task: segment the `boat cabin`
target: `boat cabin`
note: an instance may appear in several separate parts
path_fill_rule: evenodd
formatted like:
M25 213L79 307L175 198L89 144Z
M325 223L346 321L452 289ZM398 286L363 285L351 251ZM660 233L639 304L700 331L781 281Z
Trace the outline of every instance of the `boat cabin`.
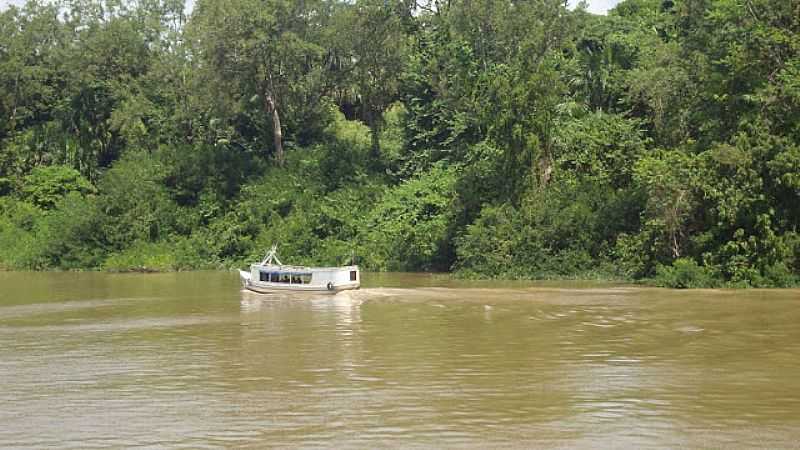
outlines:
M251 272L255 279L264 283L278 283L294 285L324 285L330 282L338 283L359 282L359 272L357 266L322 268L313 268L286 266L271 266L253 265L251 268Z

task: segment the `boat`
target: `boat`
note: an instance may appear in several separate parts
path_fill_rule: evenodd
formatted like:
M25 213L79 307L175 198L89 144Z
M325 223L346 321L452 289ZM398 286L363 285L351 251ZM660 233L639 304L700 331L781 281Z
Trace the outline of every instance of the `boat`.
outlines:
M291 292L326 293L333 294L344 290L359 289L360 285L360 272L357 265L333 267L315 267L283 265L277 256L277 246L273 245L271 249L260 263L252 264L249 271L239 270L240 278L243 288L260 293Z

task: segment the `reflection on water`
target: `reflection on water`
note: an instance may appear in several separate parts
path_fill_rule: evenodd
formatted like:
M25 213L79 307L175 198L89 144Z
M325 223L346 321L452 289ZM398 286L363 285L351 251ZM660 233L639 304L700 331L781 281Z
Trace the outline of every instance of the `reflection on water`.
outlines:
M793 447L800 439L800 291L677 291L596 285L463 283L437 277L403 274L365 276L365 289L328 296L265 295L238 291L235 273L199 273L143 275L0 273L0 447L66 448L145 446L194 447L489 447Z

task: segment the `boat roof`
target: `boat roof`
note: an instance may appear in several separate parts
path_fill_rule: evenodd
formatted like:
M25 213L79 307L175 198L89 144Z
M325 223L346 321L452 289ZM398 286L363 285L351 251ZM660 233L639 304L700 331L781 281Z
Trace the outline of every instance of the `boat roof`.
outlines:
M315 267L303 266L283 265L277 256L277 244L274 244L264 258L260 264L252 264L251 267L268 268L270 270L289 271L293 272L300 271L308 272L321 271L352 270L359 270L357 265L330 267ZM274 260L277 264L273 264Z
M317 267L285 265L265 264L252 264L251 267L255 267L265 269L281 271L288 271L293 272L302 271L306 272L323 271L350 270L359 270L358 265L345 266Z

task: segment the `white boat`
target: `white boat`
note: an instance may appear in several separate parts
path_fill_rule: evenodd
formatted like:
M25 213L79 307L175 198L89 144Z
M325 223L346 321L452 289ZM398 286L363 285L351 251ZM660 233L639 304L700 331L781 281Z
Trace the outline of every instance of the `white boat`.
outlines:
M334 267L314 267L283 265L277 257L277 246L274 246L261 263L250 265L250 271L239 270L240 278L243 288L260 293L287 292L334 293L345 290L356 289L360 288L360 272L357 265Z

